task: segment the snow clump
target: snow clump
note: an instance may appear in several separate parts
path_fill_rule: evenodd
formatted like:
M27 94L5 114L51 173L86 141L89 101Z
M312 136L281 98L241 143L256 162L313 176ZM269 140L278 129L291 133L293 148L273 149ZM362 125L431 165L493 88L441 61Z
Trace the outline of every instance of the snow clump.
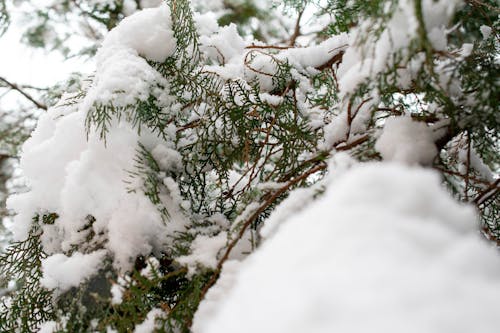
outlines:
M42 264L44 287L66 291L96 273L105 257L112 258L114 267L123 272L131 269L137 255L146 255L165 247L170 235L183 230L187 220L180 206L178 188L169 183L169 190L158 194L161 205L168 210L170 220L166 222L159 209L144 193L142 180L130 176L137 166L136 159L140 145L160 158L162 173L166 176L178 166L179 157L173 142L160 138L145 127L138 129L125 118L107 120L106 143L102 139L102 132L86 126L86 119L100 106L125 107L154 94L160 108L161 101L168 102L168 83L146 60L162 62L175 51L176 41L173 35L169 7L164 5L157 8L145 9L126 18L108 34L96 56L96 73L84 99L76 103L67 103L68 96L63 97L60 103L41 116L36 129L24 145L20 164L30 188L28 192L16 195L8 199L8 206L17 213L10 228L16 241L27 238L34 217L52 213L57 217L51 225L40 222L43 249L49 256ZM91 244L86 248L80 248L90 236ZM77 246L82 252L67 256Z
M425 123L414 121L409 117L405 117L401 116L387 119L381 136L376 140L375 148L382 156L385 161L395 161L411 165L414 164L431 165L438 152L434 140L432 131Z

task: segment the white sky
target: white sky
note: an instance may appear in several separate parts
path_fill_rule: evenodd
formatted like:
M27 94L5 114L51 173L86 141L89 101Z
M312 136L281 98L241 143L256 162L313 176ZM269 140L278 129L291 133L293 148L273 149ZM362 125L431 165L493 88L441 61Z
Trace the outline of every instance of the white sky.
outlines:
M5 35L0 38L0 75L16 83L29 84L37 86L49 86L59 81L66 79L71 72L81 71L83 65L84 69L90 68L90 64L84 63L81 59L75 58L67 60L57 52L48 52L38 49L34 49L26 46L21 43L21 31L12 25Z
M27 46L21 42L22 35L25 29L20 28L26 25L26 18L21 16L21 10L15 6L11 6L8 11L11 16L11 23L8 30L4 35L0 37L0 76L8 80L13 83L24 85L31 85L37 87L49 87L59 82L66 80L71 72L91 73L93 70L93 62L79 58L74 58L66 60L59 52L55 51L51 52ZM29 105L30 103L22 96L16 92L12 91L0 99L0 107L10 108L18 104Z

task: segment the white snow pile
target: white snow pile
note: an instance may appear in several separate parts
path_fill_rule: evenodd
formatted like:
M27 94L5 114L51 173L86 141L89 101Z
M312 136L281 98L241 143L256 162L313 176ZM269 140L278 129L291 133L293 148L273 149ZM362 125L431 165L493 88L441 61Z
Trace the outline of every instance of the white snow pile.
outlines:
M106 252L102 250L87 255L77 252L68 257L63 254L56 254L47 258L42 260L42 269L45 273L41 281L41 285L49 289L57 289L62 292L79 285L82 279L90 277L103 263ZM78 272L78 274L74 274L74 272Z
M112 259L115 267L123 272L130 269L135 257L140 254L147 255L160 248L164 249L173 232L184 230L186 222L177 185L167 174L178 166L179 155L174 149L174 143L162 139L145 128L138 130L125 120L109 119L105 146L100 134L92 130L86 134L85 120L90 108L97 103L111 102L115 105L125 105L136 99L146 98L152 84L156 84L161 76L147 62L143 57L160 62L173 52L175 46L168 7L164 5L157 8L143 10L123 20L107 37L97 56L97 68L93 83L85 99L79 104L65 104L65 100L41 116L35 131L23 147L21 166L31 191L11 197L7 205L17 213L10 228L16 240L26 239L35 214L55 213L58 217L53 224L42 224L43 232L42 241L45 252L50 255L43 264L45 287L65 290L76 285L96 272L104 255L100 248ZM159 194L162 207L166 208L170 218L166 221L155 204L144 194L142 179L134 178L129 174L135 170L139 142L158 159L167 190ZM89 264L86 269L75 269L77 260ZM82 252L69 257L65 256L76 246ZM81 246L89 236L93 239L87 246ZM175 133L175 128L166 131Z
M154 308L147 314L146 318L142 323L135 326L134 333L149 333L154 332L155 328L160 328L160 325L158 325L156 320L160 318L164 318L166 314L165 313L162 309Z
M160 6L163 2L163 0L123 0L122 3L122 12L127 16L131 15L136 12L139 8L151 8Z
M214 64L206 67L207 71L214 72L226 79L244 79L249 82L255 81L259 83L259 87L262 92L272 91L276 85L273 81L273 76L277 74L278 64L287 62L302 72L318 72L315 68L324 64L331 58L342 51L348 46L349 40L348 35L344 33L337 36L333 36L318 44L307 47L284 50L277 53L257 48L263 43L253 40L245 41L238 33L237 28L234 24L216 29L206 17L199 17L197 23L198 29L202 34L200 38L201 49Z
M217 254L226 244L228 238L226 232L221 232L215 236L197 235L191 245L191 253L188 255L180 257L176 259L177 262L188 267L188 276L196 272L198 265L200 265L206 268L210 268L215 269L217 265Z
M54 321L49 321L42 323L38 328L38 333L52 333L57 331L57 323Z
M438 152L434 140L433 131L423 122L414 121L409 117L400 116L387 119L384 126L382 134L378 139L375 145L375 149L380 152L384 160L389 161L395 161L413 165L411 164L431 165Z
M96 72L91 89L88 93L85 100L86 107L90 108L95 104L108 104L112 102L115 107L123 107L134 104L138 100L146 101L151 93L161 100L160 94L164 94L163 89L153 89L158 85L166 86L167 82L157 71L148 64L147 60L161 62L174 53L176 46L176 40L173 36L172 25L169 7L165 4L159 7L145 9L125 18L107 35L95 57L96 63Z
M228 262L224 268L220 280L208 293L198 310L193 325L194 333L272 332L276 333L387 332L444 333L497 332L500 325L498 310L500 303L500 260L497 250L481 240L478 234L474 209L455 202L441 186L439 177L431 171L399 165L371 163L355 167L338 177L334 178L323 197L279 226L278 230L265 240L262 247L240 264L241 268L236 270L233 262Z
M123 300L123 289L124 289L121 285L117 284L113 284L110 290L112 298L111 301L112 304L115 305L121 304Z

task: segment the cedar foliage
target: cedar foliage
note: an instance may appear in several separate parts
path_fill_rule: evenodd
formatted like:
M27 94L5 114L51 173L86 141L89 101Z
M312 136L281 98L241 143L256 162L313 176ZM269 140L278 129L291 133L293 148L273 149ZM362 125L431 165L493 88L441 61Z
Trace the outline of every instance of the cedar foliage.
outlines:
M209 288L216 282L223 264L245 233L252 233L258 246L257 231L271 211L295 188L310 186L319 181L327 169L326 159L337 151L345 151L361 161L382 159L374 148L377 133L386 118L406 114L426 124L443 124L444 133L436 142L440 152L433 165L459 200L475 204L480 213L484 235L493 241L500 241L498 178L490 180L472 166L471 159L477 157L494 172L498 172L499 162L498 80L499 68L498 9L494 1L468 1L455 12L450 27L457 25L447 36L447 50L436 50L429 39L422 14L423 0L412 0L419 28L417 37L403 49L395 49L389 56L388 65L357 84L351 92L340 94L336 73L348 46L332 51L330 60L312 70L296 67L282 56L290 41L248 49L245 59L246 70L256 73L254 79L226 79L204 68L214 62L201 51L191 8L188 0L169 0L177 47L175 53L162 63L149 63L168 80L168 88L175 101L170 108L159 108L152 94L148 100L121 107L96 104L87 115L87 131L97 131L104 142L113 118L130 122L137 128L146 127L165 140L173 140L182 158L184 170L164 171L145 146L138 144L135 170L129 170L129 184L139 179L142 189L168 224L170 216L159 195L168 190L162 181L166 174L177 182L183 199L189 202L191 221L189 232L174 234L173 246L158 254L137 258L134 270L126 273L114 271L110 261L95 277L62 295L54 296L40 285L40 261L47 256L40 244L40 225L55 223L56 213L35 217L29 237L24 241L11 244L0 258L2 283L16 280L16 286L2 296L3 304L0 308L0 331L33 331L44 320L56 320L60 332L106 331L108 327L123 332L132 330L154 308L164 309L166 316L160 320L160 332L188 332L197 306ZM287 14L300 17L308 4L334 19L314 37L319 41L356 28L358 40L351 47L362 49L365 55L375 51L376 42L383 36L398 5L397 1L353 1L329 0L323 7L312 1L285 1ZM233 232L214 269L200 269L192 276L174 258L189 253L191 244L198 234L216 235L220 228L210 219L220 214L229 221ZM226 5L233 11L219 19L221 26L233 21L246 25L250 17L267 18L249 0L242 5ZM91 8L88 15L110 30L123 16L119 0L115 7ZM324 145L328 124L336 119L344 119L348 125L346 136ZM87 251L102 247L99 236L92 233L93 216L89 216L85 243L74 248ZM322 112L324 124L312 127L311 118L298 102L298 94L309 107ZM400 71L414 62L423 63L409 84L399 82ZM125 292L121 304L112 304L109 289L117 282ZM369 115L365 130L357 133L351 125L362 112ZM264 56L272 65L272 72L263 72L253 66ZM258 75L272 79L272 89L264 92ZM472 54L462 57L459 51L465 43L474 43ZM482 25L489 25L493 32L485 39L479 34ZM39 32L34 31L28 42L40 46ZM280 99L278 104L262 97L263 92ZM241 176L236 185L230 181L232 170ZM85 94L84 90L66 103L77 103ZM167 131L172 123L176 128L174 139ZM457 84L462 92L456 95L451 88ZM248 32L260 38L264 33L255 30ZM273 183L271 187L255 185ZM140 274L146 267L149 274ZM301 86L307 81L311 88ZM443 84L444 73L448 81Z

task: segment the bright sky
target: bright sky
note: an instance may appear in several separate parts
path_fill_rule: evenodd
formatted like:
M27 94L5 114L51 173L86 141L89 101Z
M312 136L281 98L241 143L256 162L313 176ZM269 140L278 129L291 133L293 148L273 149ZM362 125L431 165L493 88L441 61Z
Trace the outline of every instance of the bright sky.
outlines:
M29 84L37 86L43 86L52 85L67 78L69 73L76 71L80 71L82 66L89 68L91 64L84 64L81 60L77 58L66 60L57 52L46 52L41 50L30 48L20 42L22 32L12 25L4 36L0 38L0 75L16 83Z
M19 10L15 7L10 7L10 13L12 21L6 34L0 37L0 76L8 80L13 83L19 84L30 85L37 87L47 87L55 84L68 78L70 73L75 72L91 73L93 69L91 61L84 62L81 58L74 58L67 60L58 52L50 52L26 46L21 41L23 30L19 28L27 23L20 17ZM25 105L26 99L16 92L11 92L0 100L4 106L9 106L21 103Z

